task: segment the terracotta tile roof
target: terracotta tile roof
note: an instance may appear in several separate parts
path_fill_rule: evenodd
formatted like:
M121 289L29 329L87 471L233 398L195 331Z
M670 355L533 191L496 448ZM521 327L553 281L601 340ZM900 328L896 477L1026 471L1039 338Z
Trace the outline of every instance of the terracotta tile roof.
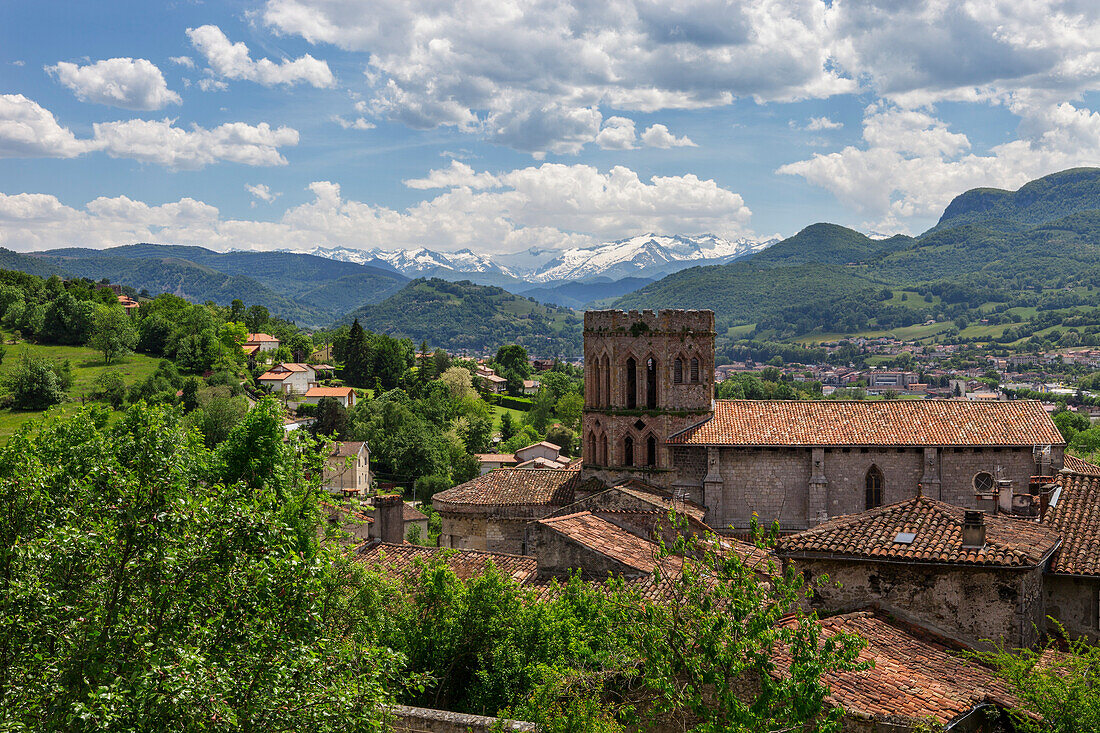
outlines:
M337 441L334 445L332 452L330 454L331 457L339 457L343 458L350 457L356 457L362 449L365 443L361 441Z
M415 507L406 502L403 505L403 522L428 520L428 516Z
M257 377L257 381L281 381L286 379L291 376L292 372L289 371L283 372L268 371Z
M1007 683L996 678L990 670L957 654L960 647L918 627L894 620L881 612L862 611L833 617L819 621L825 638L842 632L858 635L869 642L859 655L860 662L874 661L873 668L861 671L828 672L822 680L831 690L826 700L829 704L842 706L848 715L885 723L912 723L932 718L941 725L946 725L964 716L979 705L993 704L1005 709L1020 705ZM782 652L777 660L780 672L789 669L791 659Z
M1095 476L1100 476L1100 466L1089 462L1068 453L1064 455L1063 469L1074 473Z
M701 445L835 446L852 445L1005 446L1064 445L1064 441L1039 401L1028 400L988 403L930 400L850 401L775 401L719 400L712 419L669 437L668 444Z
M1044 525L1061 534L1063 543L1056 555L1051 567L1052 572L1090 576L1100 576L1100 476L1062 473L1055 480L1061 486L1056 503L1047 513L1043 520Z
M261 333L248 333L245 343L277 342L279 340L269 334Z
M1038 566L1058 547L1059 537L1056 532L1028 520L994 515L985 515L986 543L982 548L963 547L961 535L965 509L926 497L917 498L851 515L836 517L808 530L780 539L777 550L781 556L817 556L824 555L875 561L937 563L1021 568ZM902 532L915 534L910 543L902 543L895 541Z
M391 573L406 577L419 573L422 568L436 558L443 558L450 569L463 581L484 574L487 565L491 562L498 570L518 583L523 583L534 577L537 571L537 560L533 557L481 551L463 551L404 544L377 543L363 546L355 557L357 561L370 566L387 568Z
M623 584L627 590L634 590L642 600L652 602L667 602L678 598L676 584L670 576L664 574L659 582L651 574L639 577L621 578ZM539 600L545 601L558 598L564 591L569 581L556 578L533 578L523 585L527 588L531 589ZM609 595L616 589L620 578L612 580L585 580L586 587Z
M590 512L585 511L563 516L538 520L540 524L599 554L617 561L641 573L652 574L658 566L656 555L659 548L656 543L642 538ZM661 566L678 568L682 563L679 557L667 557L660 561Z
M475 456L481 463L489 462L512 463L516 461L514 454L488 453L483 454L475 454Z
M306 391L304 396L309 397L346 397L354 394L353 388L349 387L311 387Z
M541 457L534 458L515 465L516 468L527 469L537 468L560 469L567 466L569 462L563 462L555 461Z
M504 506L531 505L563 506L572 502L575 488L579 481L580 471L575 469L531 469L499 468L465 483L433 495L433 504L448 508L461 505Z
M611 487L660 509L674 508L677 512L684 514L700 522L704 521L708 509L690 500L676 500L668 492L635 479L631 479L625 482Z

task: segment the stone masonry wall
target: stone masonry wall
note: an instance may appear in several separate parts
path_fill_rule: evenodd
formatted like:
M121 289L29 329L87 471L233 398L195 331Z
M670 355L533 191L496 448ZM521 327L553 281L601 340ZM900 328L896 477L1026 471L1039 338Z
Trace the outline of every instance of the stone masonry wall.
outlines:
M537 729L534 723L458 713L448 711L404 706L395 706L389 711L393 718L386 729L401 733L488 733L492 731L501 731L508 733L518 731L533 732Z
M1043 603L1041 588L1042 578L1038 569L1016 571L1000 568L987 570L946 566L846 561L839 560L794 560L796 567L814 579L827 574L829 582L816 590L814 605L830 611L844 611L875 604L934 630L972 645L981 645L982 640L1004 638L1010 645L1029 646L1037 640L1036 625L1041 628Z
M1085 636L1094 643L1100 641L1100 617L1097 612L1100 601L1100 579L1071 577L1058 575L1045 575L1044 580L1044 590L1045 614L1059 621L1071 637ZM1057 626L1048 619L1046 623L1048 633L1057 633Z

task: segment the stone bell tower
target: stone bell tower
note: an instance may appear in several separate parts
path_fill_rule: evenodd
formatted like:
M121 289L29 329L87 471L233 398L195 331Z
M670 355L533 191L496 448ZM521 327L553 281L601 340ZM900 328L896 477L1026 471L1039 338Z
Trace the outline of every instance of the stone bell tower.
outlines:
M669 435L711 418L714 410L715 324L713 311L662 310L624 311L586 311L584 318L585 398L582 428L583 471L585 478L596 477L609 484L631 477L671 489L675 471L665 440Z

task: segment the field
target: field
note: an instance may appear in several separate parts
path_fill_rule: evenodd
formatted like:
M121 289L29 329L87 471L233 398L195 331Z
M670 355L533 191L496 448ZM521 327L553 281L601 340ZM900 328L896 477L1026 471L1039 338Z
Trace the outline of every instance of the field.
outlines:
M127 385L144 380L155 370L159 360L145 355L134 354L118 359L110 366L105 366L101 353L87 347L69 346L48 346L21 342L14 345L9 334L3 334L6 354L0 366L0 381L15 368L24 353L30 356L70 361L72 367L73 385L68 393L69 401L53 410L67 415L78 409L82 399L89 400L95 379L106 370L117 370L124 375ZM42 416L43 412L21 412L5 408L0 410L0 440L5 439L16 431L25 422Z
M525 413L522 411L506 407L490 405L489 409L493 415L493 430L498 433L501 428L501 418L504 413L510 413L514 424L518 426L522 424Z

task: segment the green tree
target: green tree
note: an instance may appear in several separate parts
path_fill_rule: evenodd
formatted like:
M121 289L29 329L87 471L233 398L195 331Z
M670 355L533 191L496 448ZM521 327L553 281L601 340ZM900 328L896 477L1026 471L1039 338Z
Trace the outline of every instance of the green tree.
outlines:
M347 384L357 387L366 387L370 376L371 360L371 348L364 330L355 318L341 349L343 362L342 377Z
M517 427L511 413L506 411L501 416L501 441L506 442L516 434Z
M117 370L111 369L100 374L95 381L92 396L108 403L116 410L121 409L125 402L126 392L125 377Z
M449 477L445 475L425 475L416 479L413 486L414 499L429 505L432 498L435 494L450 488L454 485Z
M1069 443L1079 432L1090 429L1091 423L1087 416L1077 412L1068 410L1063 408L1052 415L1052 419L1062 436Z
M105 363L109 364L118 357L130 353L137 344L137 332L131 319L121 307L101 306L96 313L89 342L89 346L103 353Z
M44 358L34 357L24 352L16 366L3 377L3 385L11 398L13 407L20 410L44 410L65 400L65 392L57 373L57 366Z
M371 372L379 379L384 390L392 389L400 385L402 379L408 368L404 351L399 341L383 334L375 335L375 340L371 363Z
M546 436L546 440L551 443L558 445L561 449L561 453L567 457L573 454L575 436L573 431L567 427L558 425L550 427Z
M261 305L254 305L249 307L245 315L245 323L250 333L255 333L262 332L263 327L267 326L270 320L270 314L267 308Z
M540 389L534 399L532 407L525 415L525 422L541 434L545 434L547 428L552 419L555 402L553 395L549 389Z
M310 427L311 432L316 436L322 436L337 440L347 440L350 430L350 421L347 409L334 397L322 397L317 403L315 411L315 421Z
M527 352L523 346L515 344L499 347L494 360L502 372L509 371L514 372L524 379L528 378L531 373L531 369Z
M320 476L320 462L302 463L312 453L284 443L281 421L257 430L245 421L232 434L252 455L267 454L286 494L250 490L186 428L177 409L136 405L115 426L105 427L91 408L9 440L0 451L0 504L12 510L0 529L0 677L0 728L7 730L197 731L201 730L342 731L381 729L382 707L399 681L394 655L374 645L375 634L355 598L364 573L319 542L318 488L306 475Z
M559 419L564 425L575 433L580 431L580 424L584 406L584 399L582 395L576 392L571 392L562 396L557 402L555 407L555 411Z
M209 448L213 449L226 440L235 427L245 418L249 410L248 402L242 397L238 396L234 397L222 394L208 397L202 401L202 407L193 413L192 422L199 428L203 435L205 445Z

